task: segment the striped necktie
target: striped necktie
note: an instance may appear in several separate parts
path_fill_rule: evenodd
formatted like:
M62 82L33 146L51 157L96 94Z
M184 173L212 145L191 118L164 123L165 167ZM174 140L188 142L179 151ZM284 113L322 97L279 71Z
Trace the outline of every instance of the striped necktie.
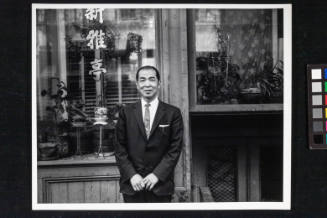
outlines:
M150 109L149 111L150 104L148 103L146 104L145 105L144 121L144 123L146 131L147 138L149 138L150 132Z

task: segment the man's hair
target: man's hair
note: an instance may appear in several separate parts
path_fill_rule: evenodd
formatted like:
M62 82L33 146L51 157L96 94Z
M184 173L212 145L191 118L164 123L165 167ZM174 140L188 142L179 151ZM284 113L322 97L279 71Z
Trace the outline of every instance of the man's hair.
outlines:
M153 66L147 65L141 67L137 70L136 75L136 80L138 81L139 76L139 72L145 69L151 69L155 71L157 79L158 79L159 82L160 80L160 74L158 70L158 69Z

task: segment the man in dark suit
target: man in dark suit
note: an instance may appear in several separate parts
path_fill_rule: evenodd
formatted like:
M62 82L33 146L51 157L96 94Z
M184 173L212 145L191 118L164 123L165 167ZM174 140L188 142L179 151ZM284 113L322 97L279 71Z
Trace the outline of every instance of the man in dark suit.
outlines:
M183 124L181 112L178 108L158 100L158 96L160 85L160 75L157 69L151 66L144 66L139 68L136 74L136 83L141 99L137 102L122 108L116 128L116 132L117 142L115 146L115 153L121 176L120 181L120 191L123 195L125 202L170 202L172 194L174 193L174 170L181 152L183 141Z

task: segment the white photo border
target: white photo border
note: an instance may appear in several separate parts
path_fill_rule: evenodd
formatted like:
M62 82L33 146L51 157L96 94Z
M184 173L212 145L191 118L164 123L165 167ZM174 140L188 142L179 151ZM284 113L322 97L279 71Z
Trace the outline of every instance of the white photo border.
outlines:
M291 150L292 144L291 137L292 123L291 125L292 115L292 4L32 4L32 210L87 210L91 211L104 210L133 210L137 211L144 210L269 210L291 210ZM138 8L171 9L175 8L192 9L204 8L217 9L283 9L283 25L284 41L283 45L284 59L284 85L283 120L283 201L279 202L232 202L188 203L101 203L83 203L49 204L37 202L37 121L36 76L36 9L66 9L91 8L111 8L115 9L132 8Z

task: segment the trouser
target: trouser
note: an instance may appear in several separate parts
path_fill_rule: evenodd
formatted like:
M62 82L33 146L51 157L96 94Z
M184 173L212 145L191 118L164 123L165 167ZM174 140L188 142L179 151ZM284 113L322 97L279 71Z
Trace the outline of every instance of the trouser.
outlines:
M137 192L133 195L131 195L123 194L124 202L127 203L158 203L171 202L171 195L166 195L160 196L156 195L151 191L146 190L142 190Z

